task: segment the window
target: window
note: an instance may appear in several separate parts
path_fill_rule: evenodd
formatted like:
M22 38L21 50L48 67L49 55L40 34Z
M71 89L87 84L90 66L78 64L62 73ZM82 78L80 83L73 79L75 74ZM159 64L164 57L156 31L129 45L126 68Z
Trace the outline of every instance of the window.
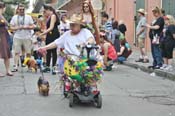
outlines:
M162 0L162 7L165 11L166 14L169 14L174 16L175 18L175 0Z

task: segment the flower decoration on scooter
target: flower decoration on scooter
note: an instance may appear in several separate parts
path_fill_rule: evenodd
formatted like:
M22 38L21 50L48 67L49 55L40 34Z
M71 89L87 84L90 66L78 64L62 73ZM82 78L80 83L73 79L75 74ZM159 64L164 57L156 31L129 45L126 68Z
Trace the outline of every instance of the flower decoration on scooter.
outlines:
M71 56L67 57L67 59L64 64L64 71L66 75L80 83L85 83L90 85L99 81L101 78L103 74L103 65L101 61L97 58L99 54L98 53L97 48L98 50L98 47L94 45L88 45L82 48L81 49L81 54L79 58L78 59Z

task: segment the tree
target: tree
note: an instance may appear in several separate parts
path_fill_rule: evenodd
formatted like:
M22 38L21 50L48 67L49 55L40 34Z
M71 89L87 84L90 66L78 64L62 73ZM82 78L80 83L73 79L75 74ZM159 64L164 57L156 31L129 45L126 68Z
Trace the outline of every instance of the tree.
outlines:
M14 15L15 11L15 6L16 6L21 3L22 4L24 4L27 9L28 7L28 5L29 1L23 0L0 0L1 1L5 3L6 5L6 11L4 15L7 20L10 21L11 17Z
M29 1L23 0L0 0L7 4L13 5L17 5L21 3L21 4L28 5Z
M37 0L34 8L32 12L35 13L39 13L40 11L40 10L45 2L45 0Z
M15 9L13 8L9 5L6 6L6 12L5 10L4 17L8 20L6 21L10 21L12 17L14 14Z

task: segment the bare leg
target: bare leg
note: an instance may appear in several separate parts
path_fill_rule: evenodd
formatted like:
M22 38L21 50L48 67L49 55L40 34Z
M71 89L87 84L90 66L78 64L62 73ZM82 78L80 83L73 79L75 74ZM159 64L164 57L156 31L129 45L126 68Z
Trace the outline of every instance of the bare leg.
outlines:
M143 52L141 47L140 50L140 54L141 52L140 59L144 59L144 57Z
M20 58L19 53L15 53L14 61L15 65L15 69L19 68L18 67L19 58L19 56Z
M164 64L168 65L168 59L167 58L163 58L164 60Z
M142 55L144 59L144 60L148 59L148 56L147 56L145 48L142 48L141 51Z
M172 59L167 59L167 64L170 65L172 64Z
M6 59L4 59L4 63L6 68L6 74L12 75L12 72L10 70L10 59L8 58Z

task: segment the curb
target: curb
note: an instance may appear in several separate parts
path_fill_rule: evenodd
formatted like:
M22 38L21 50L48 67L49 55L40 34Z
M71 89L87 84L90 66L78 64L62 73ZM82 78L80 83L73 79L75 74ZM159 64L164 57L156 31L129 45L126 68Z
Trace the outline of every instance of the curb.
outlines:
M147 67L139 65L134 63L131 63L127 61L123 63L123 64L132 68L139 69L144 72L149 73L153 73L153 71L156 75L164 78L167 79L174 81L175 81L175 73L168 72L164 72L166 71L155 69L157 70L149 69Z

